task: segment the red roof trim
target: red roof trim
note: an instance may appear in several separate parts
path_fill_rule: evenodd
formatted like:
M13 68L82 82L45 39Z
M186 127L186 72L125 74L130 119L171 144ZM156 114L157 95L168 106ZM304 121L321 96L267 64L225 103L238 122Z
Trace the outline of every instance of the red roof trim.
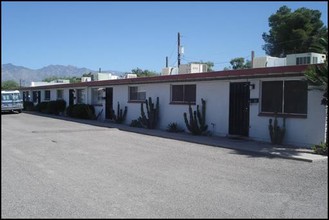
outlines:
M305 71L309 65L299 65L295 66L283 66L277 67L255 68L249 69L231 70L219 71L200 73L187 74L171 75L167 75L148 77L144 77L125 79L108 80L74 83L42 86L28 87L23 88L20 90L33 89L31 90L44 89L66 88L71 87L94 87L101 86L120 85L137 84L154 83L158 83L180 81L193 81L216 80L220 80L234 78L234 79L245 78L250 78L270 76L282 76L294 74L301 75L301 73Z

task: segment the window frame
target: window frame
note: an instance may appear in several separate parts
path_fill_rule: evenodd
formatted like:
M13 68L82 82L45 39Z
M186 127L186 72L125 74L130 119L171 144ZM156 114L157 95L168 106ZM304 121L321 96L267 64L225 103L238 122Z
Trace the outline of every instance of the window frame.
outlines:
M197 88L196 84L171 84L170 87L170 104L180 104L189 105L187 104L195 105L196 103L196 94ZM182 100L178 100L177 97L173 97L175 96L174 92L178 92L181 93L177 96L182 96ZM188 89L192 89L191 88L194 90L192 94L190 93L188 93ZM189 96L194 96L192 101L187 97L191 97ZM177 89L181 87L182 91L179 91L179 89Z
M139 86L128 86L128 103L141 103L146 101L146 91L142 91ZM132 93L132 89L134 89L137 91L133 91L133 95ZM136 95L136 99L135 97Z
M57 89L56 92L56 96L57 100L63 100L64 98L64 90L62 89ZM60 94L62 95L59 95Z
M45 100L49 101L51 98L51 91L49 90L45 90L44 93L45 97L44 95L44 100Z
M259 108L259 116L271 116L275 115L285 117L307 118L308 110L308 93L307 86L308 86L306 81L296 79L292 80L278 80L262 81L261 84L260 94L261 100ZM266 107L263 106L264 102L264 83L270 83L272 82L282 82L281 92L280 93L282 97L281 98L281 104L280 108L281 110L280 112L270 111L266 111L262 110ZM306 90L301 87L300 87L296 89L300 89L305 93L301 98L303 102L301 105L305 109L301 112L287 112L287 110L292 108L287 108L287 99L288 99L292 100L293 99L286 94L289 89L291 92L292 87L287 87L287 83L288 84L292 82L299 83L306 83L303 85L299 85L302 86L306 86ZM290 101L289 105L293 104ZM265 97L268 98L272 98L270 97Z

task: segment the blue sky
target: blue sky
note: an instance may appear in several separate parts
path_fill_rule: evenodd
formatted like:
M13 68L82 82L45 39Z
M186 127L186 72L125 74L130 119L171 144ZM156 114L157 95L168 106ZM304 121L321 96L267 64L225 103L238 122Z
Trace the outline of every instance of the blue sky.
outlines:
M38 69L48 65L72 65L78 67L84 67L94 70L112 70L129 72L133 69L138 68L159 72L165 67L166 56L168 56L170 66L177 66L177 33L181 33L181 44L184 48L184 54L181 60L182 64L194 61L210 61L215 63L214 70L221 70L225 67L230 66L229 61L237 57L243 57L250 60L252 50L256 51L255 56L264 56L262 33L269 31L268 18L278 10L282 5L286 5L293 10L303 7L320 11L322 15L321 19L328 28L328 3L324 1L312 2L206 2L65 2L5 2L1 1L1 13L2 21L1 28L2 40L1 44L2 64L10 63L34 69Z

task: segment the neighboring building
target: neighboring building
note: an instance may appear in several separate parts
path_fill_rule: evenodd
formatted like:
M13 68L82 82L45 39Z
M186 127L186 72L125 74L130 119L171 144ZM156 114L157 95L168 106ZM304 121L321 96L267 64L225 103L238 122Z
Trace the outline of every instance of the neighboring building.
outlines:
M178 73L181 74L198 73L207 72L207 64L193 63L189 63L191 64L181 64L178 69L179 69Z
M50 82L33 82L32 80L31 84L31 87L41 86L50 85L62 84L66 84L70 83L70 80L58 79L56 80L54 80Z
M208 71L208 67L207 64L194 63L191 63L187 64L182 64L178 67L167 67L162 69L162 75L171 75L182 74L199 73L206 72Z
M125 74L123 78L127 79L128 78L137 78L137 74L128 73L126 74Z
M286 66L286 58L282 58L267 56L263 57L255 57L253 61L253 68L273 67L278 66Z
M206 122L211 132L216 136L238 135L250 138L250 139L269 142L270 138L268 129L269 119L273 119L276 112L280 126L282 126L282 117L286 117L286 129L284 144L309 147L324 141L326 132L325 127L326 111L324 106L320 104L323 92L309 89L303 72L307 69L308 65L287 66L234 70L201 73L169 75L111 80L94 81L69 84L40 86L20 89L25 94L32 94L31 98L37 102L58 99L59 94L68 104L83 103L95 105L96 115L100 114L99 120L112 119L112 109L115 109L118 102L122 108L128 107L127 117L125 123L128 125L140 116L141 102L150 97L154 100L159 97L160 104L159 129L165 130L169 123L176 122L181 127L186 129L183 116L183 112L188 112L188 104L191 103L194 111L201 102L201 98L206 100Z
M93 81L109 80L119 79L119 76L114 75L111 73L103 73L97 72L99 73L94 73L93 76Z
M280 66L300 65L311 64L317 64L324 63L326 59L326 55L317 53L310 52L308 53L290 54L285 57L286 58L270 57L272 56L257 57L253 58L253 68L271 67Z
M324 54L322 54L310 52L310 53L291 54L287 55L286 58L286 64L287 66L292 65L298 65L311 64L315 64L324 63L326 59L326 55Z
M177 75L178 73L178 68L176 67L167 67L162 69L162 74L160 75Z

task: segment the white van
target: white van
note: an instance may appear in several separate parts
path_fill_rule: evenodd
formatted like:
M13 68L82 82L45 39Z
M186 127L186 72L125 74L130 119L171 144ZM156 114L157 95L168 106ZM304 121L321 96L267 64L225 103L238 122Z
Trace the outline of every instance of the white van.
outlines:
M1 91L2 101L1 108L1 112L12 112L16 111L19 113L21 113L23 109L23 101L21 97L20 92L17 90L8 90L4 91Z

